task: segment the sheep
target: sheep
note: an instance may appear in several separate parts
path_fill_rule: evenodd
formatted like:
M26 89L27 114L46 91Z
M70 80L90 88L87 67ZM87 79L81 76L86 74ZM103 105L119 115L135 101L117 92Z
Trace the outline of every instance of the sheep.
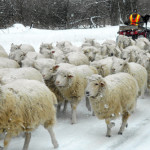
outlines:
M148 39L144 37L143 38L139 38L135 40L135 45L141 49L146 50L148 50L150 53L150 43Z
M11 47L9 55L9 58L14 60L17 61L20 66L21 66L21 62L25 57L28 52L35 52L35 49L30 45L24 44L18 45L14 45L12 42Z
M150 54L149 53L147 54L142 56L138 61L140 64L146 68L148 74L148 78L147 85L148 90L150 90Z
M90 65L93 66L97 69L98 73L99 74L103 76L104 77L110 74L111 74L111 66L112 68L113 59L117 58L115 57L106 57L106 58L96 61L91 62Z
M50 43L42 43L40 46L40 52L43 56L44 55L45 58L50 58L51 54L50 56L51 52L52 48L53 49L52 43L48 44Z
M33 66L35 68L40 71L40 72L45 80L48 79L49 79L49 77L51 74L52 69L55 64L55 60L46 58L40 58L36 60L35 59Z
M86 38L85 39L85 40L81 47L88 46L92 46L98 48L100 48L100 44L99 43L94 40L96 39Z
M113 45L116 45L116 42L113 40L106 40L106 41L101 44Z
M6 75L11 71L16 69L18 68L0 68L0 79Z
M138 53L141 53L142 50L138 47L134 45L133 46L129 46L124 49L122 49L122 51L121 58L125 60L127 59L129 62L136 62L138 58Z
M30 51L35 52L35 49L33 48L34 47L28 44L25 44L15 45L12 43L11 45L10 52L12 52L16 51L21 50L25 53L29 52Z
M136 101L138 92L138 86L136 81L132 76L127 73L119 73L117 74L111 75L104 77L104 78L100 75L95 74L90 77L89 78L87 87L85 91L86 96L88 96L95 114L99 119L105 119L106 124L107 126L107 130L106 137L111 137L111 128L116 125L115 124L115 123L111 121L117 118L121 115L122 115L122 124L118 133L119 134L123 134L123 132L125 128L126 125L127 127L127 121L129 117L134 110L136 105Z
M112 69L112 73L124 72L128 73L133 76L136 80L138 84L139 88L139 95L143 96L141 97L144 98L144 93L147 86L147 79L148 77L146 69L141 65L133 62L128 63L128 62L123 60L119 58L115 58L117 59L113 60Z
M81 52L76 52L78 51L73 52L69 52L66 54L64 54L60 49L59 51L56 49L57 50L53 49L52 48L51 54L52 52L51 56L52 56L51 58L55 59L57 64L62 63L69 63L74 65L78 65L76 66L85 64L89 65L89 61L86 55Z
M67 47L73 46L72 45L72 43L68 41L60 41L62 42L57 42L56 45L56 47L62 50L63 49Z
M0 57L0 68L19 68L20 66L17 62L8 58L2 57Z
M86 78L86 76L93 75L91 74L97 73L97 69L91 66L86 65L82 65L80 66L76 66L68 69L64 69L64 68L57 71L56 74L55 84L66 100L70 102L72 110L72 118L71 123L74 124L76 123L76 112L77 106L80 102L84 96L84 91L86 87L87 83Z
M41 49L45 48L50 50L54 48L53 47L52 43L42 43L40 46L40 50L43 50Z
M117 38L116 43L119 48L123 48L123 49L129 46L135 45L135 41L131 39L133 38L129 37L128 37L124 35L119 35Z
M52 49L51 50L49 54L50 58L57 60L59 59L59 57L64 55L63 51L56 47Z
M23 60L21 62L21 66L24 67L33 67L34 63L35 60L40 58L44 58L44 55L41 54L36 52L28 52L25 56Z
M3 74L5 75L0 78L0 83L3 85L7 84L17 79L26 79L33 80L37 80L44 83L43 77L42 76L40 72L34 68L27 67L23 68L19 68L11 70L8 70L8 74Z
M87 65L91 64L90 63L87 56L84 54L80 52L71 52L67 54L66 57L66 63L69 63L77 66L86 64Z
M57 110L60 111L60 110L62 103L64 103L64 107L63 112L67 111L66 110L66 105L67 107L66 103L67 104L64 97L58 89L55 84L55 75L58 70L63 68L67 68L68 69L73 67L75 66L67 63L62 63L55 65L56 64L52 64L50 67L49 65L49 69L44 66L43 65L43 70L40 71L43 76L45 83L50 90L55 94L57 98L58 104Z
M4 57L8 58L8 55L3 47L0 45L0 57Z
M43 125L48 131L50 135L53 146L55 148L59 147L53 131L53 127L56 121L56 112L54 104L56 104L57 100L53 92L52 92L42 83L38 81L32 80L22 79L18 79L8 84L1 86L0 84L0 123L1 133L5 133L4 144L4 149L6 150L12 137L16 136L22 132L26 133L25 134L25 140L23 148L23 150L27 150L28 148L31 136L31 132L36 129L39 125Z
M97 53L101 52L95 47L93 46L86 46L82 48L81 51L83 51L84 54L88 57L89 61L94 61L95 59L96 52Z

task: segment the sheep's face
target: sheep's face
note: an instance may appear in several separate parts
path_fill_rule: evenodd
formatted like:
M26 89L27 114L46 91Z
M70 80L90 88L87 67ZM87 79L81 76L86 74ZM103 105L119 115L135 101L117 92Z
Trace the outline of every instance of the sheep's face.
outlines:
M41 48L43 49L40 49L40 53L44 55L46 59L47 58L51 58L51 50L45 48Z
M130 57L130 52L125 50L123 51L122 52L122 56L120 57L124 60L128 60L127 61L129 60L131 56Z
M72 73L70 73L65 70L62 72L63 71L59 72L59 70L56 75L55 84L56 86L61 87L66 87L71 85L73 77L74 77Z
M10 51L13 52L17 50L20 50L22 45L17 45L11 44L11 48Z
M115 60L113 61L111 70L112 74L118 73L123 71L123 68L125 61L124 61L121 59L117 60Z
M46 80L50 79L53 75L53 67L45 67L41 70L43 71L40 71L44 79L45 80Z
M9 58L14 60L20 64L21 62L24 58L26 54L22 51L16 51L18 52L15 51L13 52L9 55Z
M102 56L107 55L107 46L105 44L101 46L101 54L104 55Z
M101 94L103 91L105 86L105 82L101 79L95 80L90 79L89 78L88 83L85 93L87 97L95 97L99 95L101 95Z
M141 61L141 65L143 66L148 70L150 70L150 58L148 57L144 57L140 59Z
M52 43L48 44L49 43L42 43L40 47L40 49L47 48L45 49L51 50L53 48Z
M66 63L68 60L66 56L64 55L60 55L60 56L56 58L56 64L62 63Z
M131 45L131 39L129 38L125 38L123 42L123 44L124 48L125 48Z

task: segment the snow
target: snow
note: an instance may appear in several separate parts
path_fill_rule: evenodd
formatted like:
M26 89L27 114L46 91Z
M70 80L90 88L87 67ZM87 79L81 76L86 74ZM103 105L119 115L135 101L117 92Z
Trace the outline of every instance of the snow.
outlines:
M86 108L84 99L80 104L77 109L77 124L71 125L71 119L70 121L71 113L71 109L69 105L68 106L66 113L62 113L57 114L57 122L54 128L54 131L59 144L58 150L149 150L150 144L150 108L150 94L146 94L145 99L138 98L137 102L137 106L135 111L130 117L128 122L128 126L122 135L117 134L119 130L121 123L121 118L115 119L115 127L112 128L112 137L109 138L105 136L106 132L106 125L104 120L100 120L93 116L92 117L92 112L88 112ZM51 43L56 44L56 42L67 40L73 43L74 45L79 46L82 44L85 38L94 38L98 42L102 43L106 40L115 40L117 36L118 26L108 26L104 28L92 29L85 29L55 30L41 30L33 28L25 27L19 24L15 24L13 27L6 29L0 29L0 43L6 50L8 54L9 52L11 43L18 44L31 44L35 48L38 53L39 47L41 43ZM48 132L41 126L33 132L29 147L29 150L47 150L54 149L49 136ZM12 139L9 145L8 150L19 150L23 148L24 138L21 136ZM0 141L0 145L4 145L2 141Z

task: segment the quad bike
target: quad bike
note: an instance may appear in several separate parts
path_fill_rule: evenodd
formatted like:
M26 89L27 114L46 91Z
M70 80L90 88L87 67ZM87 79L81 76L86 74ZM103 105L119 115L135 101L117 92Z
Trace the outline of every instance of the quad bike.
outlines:
M144 27L140 26L140 24L139 22L139 26L129 25L124 26L120 26L119 29L118 34L120 35L124 35L130 37L132 37L133 41L134 40L140 37L144 37L147 38L150 42L150 28L147 27L147 23L150 17L150 15L144 15L146 16L142 16L143 22L141 22L142 24L145 23L146 25L146 27Z

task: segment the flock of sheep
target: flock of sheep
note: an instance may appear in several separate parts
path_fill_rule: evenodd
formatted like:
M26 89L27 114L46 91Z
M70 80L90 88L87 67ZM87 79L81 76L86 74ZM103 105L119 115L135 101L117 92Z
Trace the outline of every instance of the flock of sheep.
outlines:
M42 43L38 52L30 45L25 44L17 45L11 44L9 56L0 44L0 128L1 134L5 133L4 142L4 146L3 150L6 150L10 141L13 136L16 136L23 132L25 133L25 140L23 150L27 150L28 148L31 136L31 131L38 127L39 125L43 125L49 132L54 149L58 147L58 143L53 132L53 126L56 121L56 112L61 110L62 105L64 113L66 111L68 102L70 103L72 111L71 115L71 123L74 124L77 122L76 113L78 105L82 100L86 100L86 108L90 111L100 119L105 119L107 130L106 136L111 137L111 129L115 124L112 120L116 119L117 117L122 116L122 123L118 134L122 134L127 124L128 117L135 111L137 99L140 95L144 98L145 91L150 89L150 43L146 38L141 38L134 41L128 37L120 35L117 39L117 41L109 40L101 44L92 39L86 39L79 48L75 46L69 41L58 42L54 47L52 43Z

